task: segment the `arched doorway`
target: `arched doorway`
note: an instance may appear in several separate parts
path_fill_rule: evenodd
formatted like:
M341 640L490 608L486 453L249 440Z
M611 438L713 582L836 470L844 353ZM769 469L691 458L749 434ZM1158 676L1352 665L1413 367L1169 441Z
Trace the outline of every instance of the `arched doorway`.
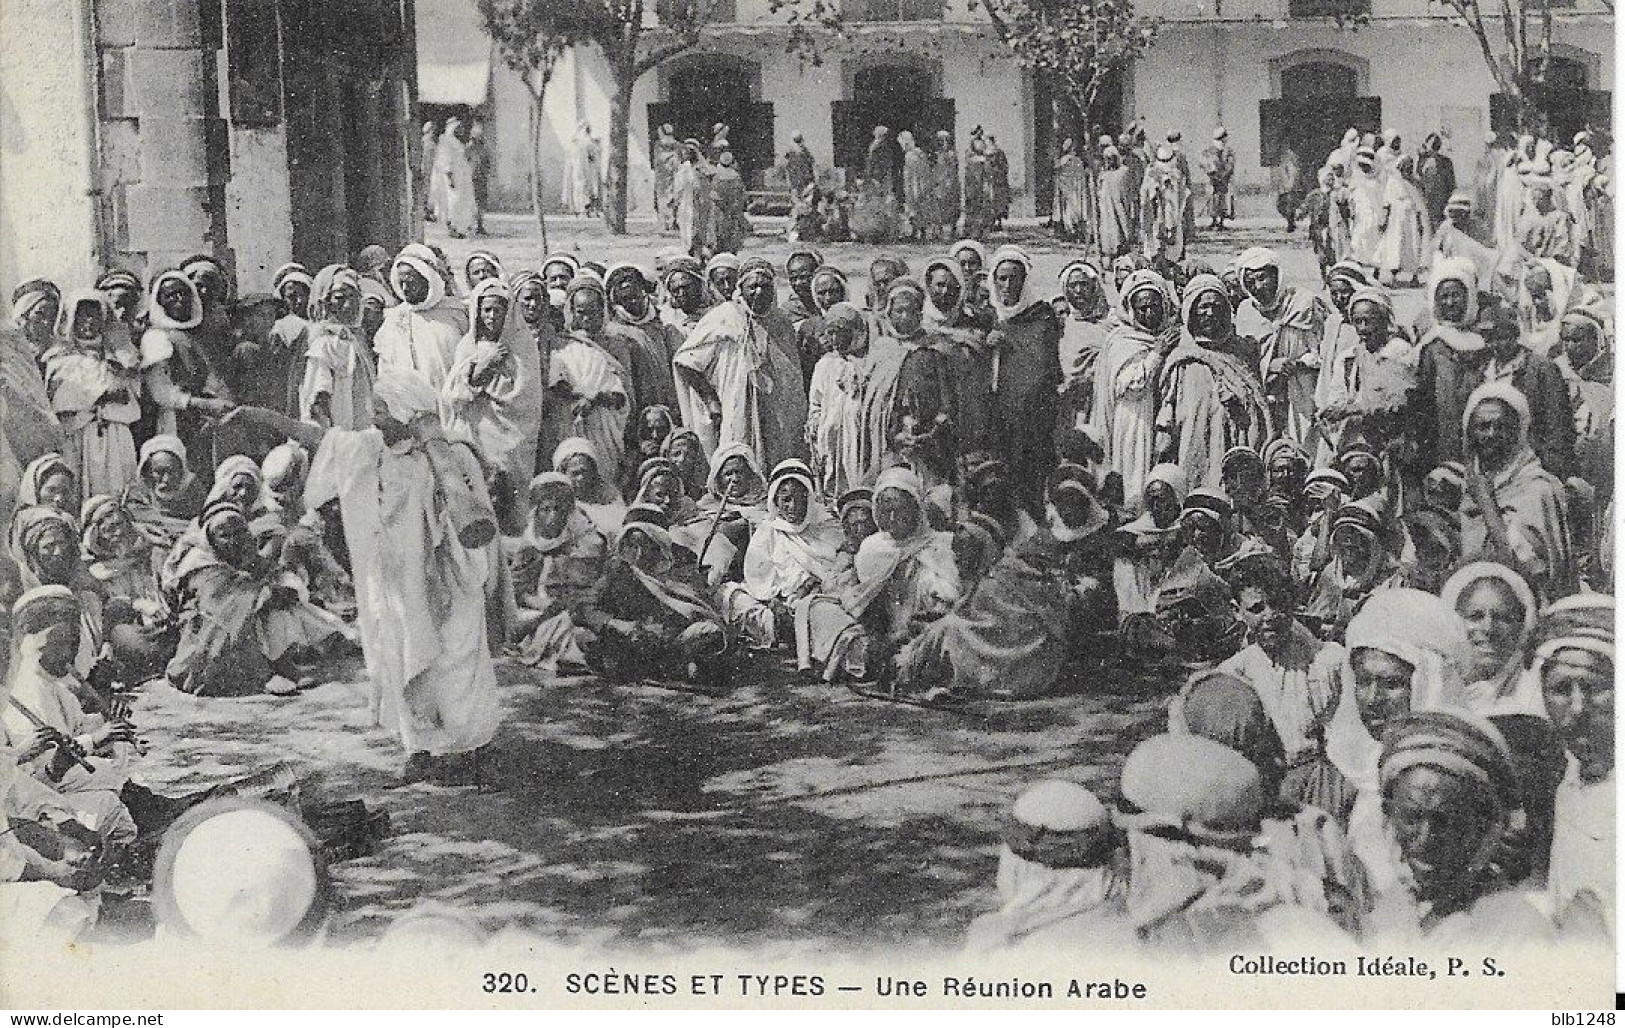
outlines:
M902 130L911 132L919 145L928 150L934 149L936 133L942 129L954 133L954 101L940 98L940 65L925 61L888 61L862 64L845 69L849 84L848 99L832 102L832 133L834 165L853 171L863 169L875 126L886 125L893 141Z
M651 145L661 124L671 123L678 139L693 138L708 146L713 137L713 126L720 121L729 124L729 146L747 183L757 188L763 170L773 165L773 105L752 99L760 93L761 69L755 61L725 55L699 54L674 63L662 72L662 101L648 104L649 134Z
M1333 51L1317 51L1288 56L1272 63L1272 76L1275 80L1276 97L1260 101L1261 164L1265 167L1279 167L1289 148L1296 158L1299 174L1293 204L1315 184L1314 175L1351 126L1363 132L1375 132L1381 129L1381 98L1361 95L1365 70L1359 59Z

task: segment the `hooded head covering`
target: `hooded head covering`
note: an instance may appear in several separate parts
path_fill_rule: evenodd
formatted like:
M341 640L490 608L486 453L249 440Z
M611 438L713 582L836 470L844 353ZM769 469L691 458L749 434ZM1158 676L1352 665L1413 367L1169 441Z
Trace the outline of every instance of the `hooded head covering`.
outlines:
M1273 309L1279 305L1287 292L1285 280L1280 273L1280 257L1272 248L1255 246L1242 251L1236 260L1238 275L1238 281L1246 294L1262 307L1264 303L1246 286L1247 272L1274 268L1277 272L1278 293L1270 305Z
M1139 813L1128 813L1123 819L1136 829L1171 830L1200 843L1234 846L1248 844L1259 829L1265 804L1259 771L1244 756L1224 745L1202 736L1163 734L1143 741L1130 753L1122 768L1121 791L1124 802Z
M361 280L357 272L345 265L335 263L323 267L313 281L308 315L312 321L337 321L330 304L333 293L342 286L347 286L357 291L357 302L349 320L343 323L352 328L361 324L362 306L360 302Z
M822 265L814 271L810 281L810 287L813 292L815 304L819 304L821 312L829 310L818 297L818 283L825 278L837 279L841 284L844 295L850 292L847 278L841 270L833 265Z
M38 564L36 558L36 545L47 530L58 529L64 532L77 543L80 531L73 517L54 508L41 505L19 506L13 517L9 540L12 557L25 572L24 585L38 585Z
M1426 710L1455 705L1461 696L1466 675L1465 663L1469 648L1465 626L1454 606L1439 597L1414 589L1396 587L1374 591L1351 619L1345 637L1345 647L1350 654L1359 649L1374 649L1404 662L1413 668L1411 704L1412 710Z
M995 251L986 270L989 283L990 302L1000 321L1007 321L1046 301L1040 296L1033 280L1033 261L1023 249L1012 244L1006 244ZM994 279L999 265L1014 262L1022 267L1024 276L1021 292L1013 303L1005 304L1001 299Z
M1177 464L1164 462L1152 467L1146 478L1145 484L1148 486L1156 481L1168 486L1182 508L1189 492L1188 477L1184 469Z
M1133 270L1125 280L1119 292L1117 311L1121 323L1143 333L1147 331L1137 323L1131 304L1133 296L1140 291L1150 289L1163 296L1165 310L1171 315L1177 308L1178 304L1171 284L1159 274L1149 269Z
M49 452L31 461L23 470L17 489L17 507L41 504L40 494L47 480L57 474L64 473L70 476L77 484L78 476L74 470L59 453Z
M1081 275L1094 282L1094 303L1087 309L1080 312L1078 316L1088 319L1097 320L1105 316L1109 309L1105 286L1099 268L1090 261L1083 259L1076 259L1064 266L1058 276L1058 282L1064 293L1067 284L1075 275Z
M736 273L736 288L742 261L737 254L726 251L722 251L712 256L706 263L704 267L703 279L715 302L723 302L733 297L718 294L713 284L712 279L713 273L718 270L730 270Z
M93 307L100 310L102 315L102 328L97 340L108 340L108 332L116 321L111 304L103 293L94 289L79 289L70 294L66 302L60 305L54 332L65 345L77 347L80 343L73 329L82 307Z
M1394 319L1394 309L1392 301L1387 291L1378 286L1363 286L1357 288L1350 298L1348 308L1351 317L1356 303L1363 302L1373 303L1386 312L1391 326Z
M429 309L440 303L446 297L446 283L431 252L426 255L423 251L427 249L418 244L409 244L396 257L391 267L390 285L396 296L400 297L402 303L417 311ZM428 294L422 302L413 304L405 300L406 293L401 272L408 267L423 277L428 285Z
M910 535L901 539L894 538L888 531L879 531L864 540L855 556L854 567L860 583L872 587L888 579L903 562L925 550L937 536L929 521L924 486L917 474L905 467L897 466L881 472L873 486L876 504L883 493L889 490L905 496L916 509L916 527Z
M503 320L496 333L499 339L514 312L513 295L502 278L480 280L469 296L467 302L469 323L468 338L476 338L479 331L480 305L485 298L492 296L500 297L504 302Z
M1509 746L1499 730L1488 720L1458 711L1415 712L1400 719L1385 735L1379 765L1379 784L1384 796L1405 770L1420 766L1433 767L1475 785L1505 813L1519 807L1522 790Z
M165 834L155 865L153 892L157 920L169 934L218 946L261 948L300 943L316 933L330 908L330 884L311 832L280 808L266 802L231 798L210 801L189 812Z
M1262 457L1266 469L1281 463L1293 463L1301 466L1307 471L1312 462L1302 447L1295 441L1286 437L1280 437L1269 443L1263 450Z
M594 444L583 436L571 436L561 441L554 450L552 457L552 466L555 471L563 471L566 461L573 456L584 456L589 458L602 474L603 468L603 461Z
M959 300L962 304L966 296L966 281L961 265L951 256L937 256L928 260L923 268L922 281L929 283L932 272L939 269L948 273L958 286ZM927 290L924 312L924 323L929 328L941 328L951 326L959 311L944 311L938 308Z
M1472 262L1463 258L1437 260L1434 264L1428 285L1428 309L1436 323L1427 338L1440 338L1457 352L1470 352L1484 349L1485 339L1472 329L1478 318L1477 272ZM1466 310L1462 318L1453 323L1439 322L1437 292L1442 284L1450 281L1458 282L1466 288L1468 298Z
M1355 261L1345 260L1334 264L1328 269L1327 276L1328 282L1338 279L1343 279L1357 286L1368 286L1376 284L1369 269Z
M60 302L61 296L60 289L53 283L44 279L33 279L19 285L13 292L11 314L14 325L20 328L33 308L46 301L53 300Z
M1222 299L1226 310L1234 317L1234 311L1231 306L1228 292L1222 280L1215 275L1205 274L1198 274L1187 283L1180 309L1180 327L1183 338L1188 342L1201 344L1224 341L1208 336L1196 336L1189 328L1191 318L1198 300L1205 295L1217 295Z
M1580 593L1558 600L1541 612L1532 640L1534 657L1533 664L1537 671L1559 651L1567 649L1583 650L1603 657L1612 665L1615 658L1615 600L1611 595L1592 593Z
M711 496L719 500L724 496L724 487L721 481L721 474L725 464L731 459L737 457L743 459L760 483L759 490L743 496L733 495L728 501L732 507L760 504L766 497L766 477L759 466L753 449L745 442L735 442L719 447L710 457L707 486Z
M773 598L776 583L785 573L808 576L822 581L831 571L844 538L841 524L821 503L812 472L804 462L791 458L774 467L767 493L768 519L753 532L745 555L744 582L747 591L759 599ZM798 523L787 522L779 513L775 501L778 491L793 480L808 490L807 515Z
M280 296L284 284L288 282L301 282L309 288L312 284L312 277L306 266L298 262L289 262L281 266L273 275L271 282L271 289L272 293Z
M1531 413L1529 401L1522 392L1504 379L1480 384L1469 396L1463 411L1462 427L1464 438L1468 433L1472 416L1481 404L1491 401L1499 401L1507 405L1518 418L1518 446L1527 448Z
M158 434L146 441L140 449L138 459L138 473L144 474L150 461L158 454L165 453L172 455L178 460L184 473L189 471L187 451L179 437L171 434Z
M581 272L581 263L573 256L565 252L546 253L538 270L542 277L546 278L548 269L552 264L559 263L565 265L569 270L572 279Z
M1445 582L1440 593L1442 601L1459 614L1462 602L1483 581L1497 581L1510 592L1521 609L1521 624L1516 644L1502 667L1486 677L1470 681L1465 692L1467 709L1486 714L1517 713L1536 713L1543 710L1543 701L1534 693L1535 681L1520 682L1525 660L1531 646L1539 612L1539 603L1534 590L1524 577L1506 565L1493 561L1475 561L1456 570Z
M595 293L604 307L606 318L609 312L607 292L602 281L595 275L584 272L573 277L565 291L565 317L567 328L572 331L577 331L577 317L574 311L573 297L579 292L585 291Z
M474 285L470 274L472 267L476 261L483 261L491 265L495 269L497 280L505 280L506 277L503 266L499 259L489 251L483 250L477 250L470 253L464 260L463 268L465 288L472 289Z
M180 272L195 281L197 276L212 275L220 281L224 294L221 299L223 303L229 303L236 299L236 281L220 260L205 254L198 254L184 260L179 267Z
M169 330L187 330L195 328L203 322L203 307L201 298L192 280L178 270L164 271L156 276L149 285L147 305L148 322L154 327ZM185 321L178 322L170 318L164 310L158 299L164 284L172 281L181 283L189 295L191 302L190 308L191 314Z

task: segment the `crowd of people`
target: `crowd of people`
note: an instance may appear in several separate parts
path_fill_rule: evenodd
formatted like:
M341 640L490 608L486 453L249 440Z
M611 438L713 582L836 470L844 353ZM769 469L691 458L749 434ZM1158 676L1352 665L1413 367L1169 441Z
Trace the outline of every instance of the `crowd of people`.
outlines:
M1115 138L1103 133L1093 146L1064 137L1054 167L1054 190L1051 223L1058 236L1099 255L1104 263L1135 252L1153 260L1171 263L1184 260L1202 215L1209 230L1224 230L1235 215L1233 185L1237 162L1226 128L1215 127L1210 142L1198 153L1197 181L1178 130L1168 132L1162 141L1151 142L1143 125L1135 123Z
M782 266L722 249L700 262L687 236L647 267L546 253L530 271L478 250L454 268L435 246L367 247L351 265L279 268L267 293L240 295L230 270L205 254L141 280L115 268L84 290L35 279L16 288L1 354L0 512L11 524L0 580L9 663L0 782L9 816L36 826L1 842L13 879L82 894L93 868L62 855L146 843L199 797L159 797L129 782L133 692L158 679L196 695L294 694L363 659L372 717L401 740L407 779L477 785L501 718L493 660L506 658L555 674L722 689L753 654L778 652L809 678L924 707L1059 696L1125 677L1184 685L1161 734L1130 754L1114 810L1075 784L1043 784L1018 802L999 877L1005 908L977 924L975 945L1005 946L1073 931L1096 941L1119 929L1148 944L1207 947L1216 933L1325 922L1350 932L1581 934L1611 927L1612 791L1612 323L1607 307L1541 262L1489 279L1464 255L1431 262L1423 318L1402 325L1377 268L1346 258L1327 267L1325 290L1288 282L1275 251L1250 247L1219 270L1163 252L1070 261L1048 289L1023 249L962 238L914 269L899 255L874 260L862 296L816 248L797 246Z

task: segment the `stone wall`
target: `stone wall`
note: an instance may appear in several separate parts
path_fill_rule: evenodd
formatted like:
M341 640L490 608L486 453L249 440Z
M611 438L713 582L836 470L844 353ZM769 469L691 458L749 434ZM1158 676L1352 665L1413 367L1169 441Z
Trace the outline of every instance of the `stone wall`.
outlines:
M96 3L101 81L102 186L105 245L110 262L146 276L195 252L214 252L224 241L223 211L215 211L210 201L209 135L219 115L218 97L212 93L214 48L206 48L197 0L100 0Z

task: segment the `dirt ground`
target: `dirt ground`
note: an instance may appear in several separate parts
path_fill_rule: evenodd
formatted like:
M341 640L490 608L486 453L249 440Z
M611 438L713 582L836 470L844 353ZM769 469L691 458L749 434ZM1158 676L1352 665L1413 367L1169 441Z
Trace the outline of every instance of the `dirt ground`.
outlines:
M1108 796L1129 748L1161 728L1167 693L1159 686L1139 694L1103 680L1094 694L955 712L896 705L799 679L790 663L762 654L729 695L716 698L674 688L608 685L592 679L555 680L518 665L498 663L506 718L496 742L500 792L400 783L402 753L387 733L366 723L363 683L331 683L294 698L201 699L156 684L143 690L136 716L150 747L134 776L154 787L177 794L284 762L321 774L320 793L331 798L359 797L390 814L391 833L373 855L333 865L342 907L332 932L339 943L367 941L421 899L452 903L492 931L512 925L574 945L680 950L725 943L768 954L929 944L956 947L970 919L993 905L1000 819L1024 784L1051 775L1079 780Z

